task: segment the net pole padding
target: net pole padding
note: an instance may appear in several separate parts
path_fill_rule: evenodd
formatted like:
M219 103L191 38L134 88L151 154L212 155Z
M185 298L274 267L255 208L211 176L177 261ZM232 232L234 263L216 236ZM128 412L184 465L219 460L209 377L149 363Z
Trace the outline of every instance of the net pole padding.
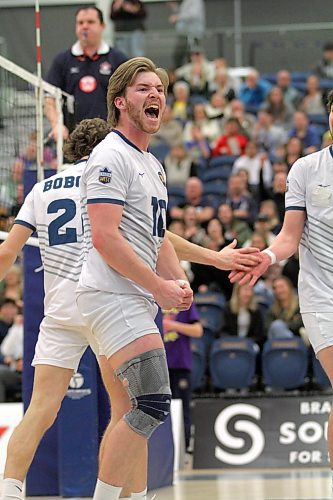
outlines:
M39 242L38 238L34 237L29 237L25 244L30 246L39 247ZM2 241L6 240L9 234L10 233L8 233L4 231L0 231L0 240Z
M35 20L36 42L36 57L37 71L38 85L39 86L35 87L36 91L36 117L37 139L37 177L38 181L44 180L44 170L43 166L44 154L43 125L43 91L41 83L42 82L41 61L41 51L40 28L40 13L39 0L35 0Z

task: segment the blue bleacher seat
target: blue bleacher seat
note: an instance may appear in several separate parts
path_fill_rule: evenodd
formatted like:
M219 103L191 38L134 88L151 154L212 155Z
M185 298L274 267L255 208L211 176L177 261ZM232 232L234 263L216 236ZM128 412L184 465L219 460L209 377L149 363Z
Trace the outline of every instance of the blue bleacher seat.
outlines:
M319 88L323 91L329 91L333 89L333 80L329 79L320 79L319 84Z
M199 293L195 294L194 299L195 304L199 313L201 323L203 327L215 333L219 332L222 328L223 312L226 301L224 296L222 293L216 292L206 291L208 292Z
M230 175L232 168L232 166L228 164L223 164L223 165L210 168L209 168L203 173L202 177L202 181L205 183L206 182L217 181L227 181Z
M205 346L201 338L191 338L192 362L192 369L191 373L192 389L194 391L198 391L203 389L204 384L205 380L206 360L206 351Z
M238 156L222 155L213 158L209 160L209 166L207 167L211 168L220 167L224 165L228 165L233 166L234 163Z
M330 381L322 367L320 363L313 352L311 357L312 359L313 381L317 384L323 389L331 387L331 385Z
M251 338L242 338L234 336L227 336L216 340L212 344L209 360L209 366L212 384L215 389L241 389L248 388L252 383L255 371L257 351L255 344Z
M157 144L159 145L151 146L149 147L149 151L162 163L163 163L166 156L169 152L170 150L170 146L167 144Z
M261 74L261 80L263 80L267 81L272 85L276 85L277 83L277 74L275 73L263 73L265 74Z
M262 367L264 382L267 386L274 388L285 389L294 389L298 388L304 384L307 371L308 359L308 350L302 339L298 337L294 337L289 339L270 339L265 342L262 354Z
M167 186L168 194L169 196L173 196L181 198L184 198L185 196L185 191L183 186L173 185Z
M320 125L325 126L327 129L328 127L328 116L326 113L325 115L321 114L308 114L308 117L311 124Z
M292 72L291 75L291 79L292 83L297 83L301 82L305 83L307 79L311 72L305 71L301 72Z
M228 187L228 185L227 181L223 181L221 180L220 182L214 181L216 182L205 182L203 186L203 192L204 196L211 195L215 195L221 197L221 201L222 203L222 198L226 195Z

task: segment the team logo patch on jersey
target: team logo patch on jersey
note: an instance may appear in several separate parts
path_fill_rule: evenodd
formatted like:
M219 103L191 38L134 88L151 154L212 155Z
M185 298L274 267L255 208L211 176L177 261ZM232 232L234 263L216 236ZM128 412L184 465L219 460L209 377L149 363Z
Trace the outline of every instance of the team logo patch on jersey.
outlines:
M110 63L106 61L101 63L99 69L99 73L105 75L110 75L111 73L112 67Z
M88 93L92 92L96 89L97 85L97 81L96 81L95 77L91 76L88 75L81 78L79 82L79 86L80 90L86 93Z
M158 175L159 177L164 186L166 186L166 180L164 174L160 171L159 170Z
M104 184L107 184L111 182L112 176L112 172L106 167L100 170L99 181L100 182Z

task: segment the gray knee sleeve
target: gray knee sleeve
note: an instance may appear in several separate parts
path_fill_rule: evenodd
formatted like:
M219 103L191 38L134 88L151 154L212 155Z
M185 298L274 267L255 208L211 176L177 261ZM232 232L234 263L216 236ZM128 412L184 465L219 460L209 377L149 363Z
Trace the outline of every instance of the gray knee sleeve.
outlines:
M164 349L155 349L139 355L123 364L115 371L115 375L122 381L127 381L128 385L127 390L132 402L132 408L123 418L131 428L137 433L148 439L156 428L165 421L170 412L171 394L167 364L166 357Z

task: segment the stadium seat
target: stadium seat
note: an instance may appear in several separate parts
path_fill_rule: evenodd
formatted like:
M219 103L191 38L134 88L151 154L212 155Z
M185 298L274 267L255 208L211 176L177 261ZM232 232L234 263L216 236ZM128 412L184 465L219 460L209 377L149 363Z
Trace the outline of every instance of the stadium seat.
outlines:
M201 323L204 328L209 330L215 334L220 331L222 327L223 313L224 308L226 300L222 293L207 291L207 292L195 294L194 301L199 313Z
M217 181L213 182L210 182L204 183L203 188L203 192L204 196L213 195L221 197L223 197L227 194L228 185L227 181L222 181L218 182ZM221 199L220 204L222 201Z
M233 166L234 163L238 156L230 155L222 155L214 157L213 158L209 160L209 164L208 168L211 168L220 167L224 165L228 165Z
M320 362L317 359L313 351L311 356L312 360L313 381L317 384L323 389L331 387L331 385L330 381L325 372L321 366Z
M292 83L297 83L301 82L304 83L306 82L308 77L310 74L310 72L306 72L304 71L302 72L292 72L291 75L291 79Z
M298 388L304 384L307 371L308 359L308 350L302 339L298 337L287 339L270 339L265 342L262 355L262 365L263 377L265 385L273 388L286 389L294 389Z
M203 173L202 177L202 181L205 183L206 182L217 181L227 181L230 175L232 168L232 166L228 164L222 164L224 165L213 167L214 168L209 168Z
M277 83L277 74L275 73L263 73L265 74L261 74L261 80L263 80L267 81L272 85L276 85Z
M318 114L308 114L308 117L311 124L320 125L325 126L327 129L328 127L328 115Z
M163 163L166 156L169 152L170 150L170 146L167 144L162 144L164 143L161 144L149 147L150 154L151 153L162 163Z
M333 80L329 79L320 79L319 83L319 87L322 91L326 91L326 92L330 91L333 87Z
M204 344L201 338L191 338L192 363L192 369L191 373L192 389L194 391L199 391L203 389L205 381L206 361L206 352Z
M255 344L251 338L242 338L234 336L228 336L213 341L209 359L209 366L212 384L215 389L242 389L247 388L251 385L255 371L257 350Z
M185 198L185 193L184 188L183 186L171 185L172 186L167 186L168 194L169 196L173 196L179 198Z

